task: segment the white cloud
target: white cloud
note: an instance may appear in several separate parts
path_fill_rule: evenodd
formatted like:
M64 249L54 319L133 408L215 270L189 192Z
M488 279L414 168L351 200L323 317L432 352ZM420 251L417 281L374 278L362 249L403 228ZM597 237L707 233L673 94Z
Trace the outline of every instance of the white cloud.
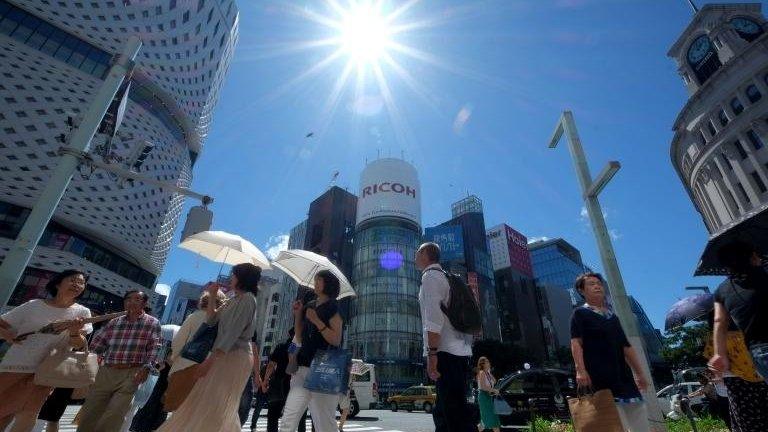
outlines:
M533 237L528 239L528 244L530 244L541 241L546 241L550 239L550 238L545 236L542 236L538 237Z
M266 250L265 253L270 259L275 259L278 255L280 251L288 250L289 235L285 234L280 234L275 236L272 236L264 246Z
M472 114L472 107L468 105L464 105L458 112L454 120L453 127L453 131L457 134L461 133L464 128L470 119Z
M582 207L580 213L579 219L586 225L584 226L590 227L591 225L588 213L586 207ZM609 230L609 235L613 241L620 240L623 236L618 229L613 228ZM605 219L609 218L607 212L603 209L603 218Z
M589 225L590 222L589 217L588 211L586 207L587 206L582 206L580 213L580 219L585 223ZM603 217L604 219L608 219L608 215L607 211L603 208Z

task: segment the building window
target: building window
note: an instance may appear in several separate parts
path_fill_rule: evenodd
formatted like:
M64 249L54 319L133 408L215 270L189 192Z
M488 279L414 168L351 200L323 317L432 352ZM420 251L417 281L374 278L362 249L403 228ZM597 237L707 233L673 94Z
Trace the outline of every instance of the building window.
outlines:
M748 98L751 103L754 103L760 100L762 96L760 92L755 85L749 85L746 89L746 94Z
M177 4L177 0L170 0L169 5L169 10L172 10L176 8Z
M707 128L711 136L715 136L717 132L711 120L710 119L707 123Z
M743 161L745 159L749 156L748 155L742 144L739 140L734 141L734 146Z
M725 126L728 124L729 120L724 110L722 109L719 110L718 116L719 122L721 126Z
M763 143L760 137L756 134L754 130L751 129L746 132L746 134L750 142L754 148L755 150L759 150L763 147Z
M759 174L755 171L751 172L751 176L761 193L765 193L768 189Z
M707 142L706 138L702 130L699 130L698 133L699 143L702 147L706 146Z
M744 108L738 97L735 97L731 100L730 105L736 115L737 115L741 114L744 110Z
M742 183L738 182L737 181L737 186L746 202L749 203L751 203L751 199L749 197L744 187L743 187Z

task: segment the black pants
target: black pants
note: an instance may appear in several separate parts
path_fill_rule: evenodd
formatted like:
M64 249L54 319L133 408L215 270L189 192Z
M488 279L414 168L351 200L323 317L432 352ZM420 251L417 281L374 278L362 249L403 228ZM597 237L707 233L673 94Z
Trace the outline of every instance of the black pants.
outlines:
M266 432L278 432L279 419L282 417L283 410L286 400L278 400L276 401L269 401L268 404L267 427ZM307 412L305 411L298 425L298 432L306 432L306 424Z
M469 392L470 357L457 356L443 352L438 352L437 356L438 362L437 369L441 375L436 384L437 397L433 413L435 432L476 432L477 428L472 419L472 414L467 401L467 396Z

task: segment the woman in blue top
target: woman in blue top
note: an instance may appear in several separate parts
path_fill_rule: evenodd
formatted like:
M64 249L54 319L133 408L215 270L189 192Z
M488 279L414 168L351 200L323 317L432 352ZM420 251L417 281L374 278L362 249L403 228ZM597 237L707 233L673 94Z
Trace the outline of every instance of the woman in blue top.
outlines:
M650 432L647 409L639 391L647 387L647 381L640 364L636 350L630 344L622 328L618 318L606 305L603 277L597 273L588 273L579 277L576 282L576 289L585 298L586 303L573 311L571 322L571 347L575 365L577 382L580 388L591 387L594 391L609 389L615 398L624 429L628 432Z

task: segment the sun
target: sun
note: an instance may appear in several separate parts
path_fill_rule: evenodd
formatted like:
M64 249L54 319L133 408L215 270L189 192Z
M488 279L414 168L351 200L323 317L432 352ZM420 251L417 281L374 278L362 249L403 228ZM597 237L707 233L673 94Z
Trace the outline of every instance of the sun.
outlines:
M330 124L338 107L346 105L353 114L362 117L373 117L384 111L389 116L397 141L408 141L409 128L400 108L396 93L408 89L430 107L436 107L440 97L419 79L421 68L415 69L413 65L420 63L462 75L463 71L444 61L434 54L413 46L421 31L441 25L450 20L453 15L447 11L431 10L418 6L424 0L326 0L310 2L304 6L281 0L272 0L297 16L308 21L307 31L314 36L309 39L300 39L284 45L284 53L302 53L308 51L318 51L326 53L294 77L271 92L273 98L321 75L335 77L321 109L318 130L319 137Z
M363 3L352 5L350 9L346 10L340 24L340 45L348 57L358 65L368 65L377 63L392 45L391 32L386 18L382 13L380 6L382 4Z

